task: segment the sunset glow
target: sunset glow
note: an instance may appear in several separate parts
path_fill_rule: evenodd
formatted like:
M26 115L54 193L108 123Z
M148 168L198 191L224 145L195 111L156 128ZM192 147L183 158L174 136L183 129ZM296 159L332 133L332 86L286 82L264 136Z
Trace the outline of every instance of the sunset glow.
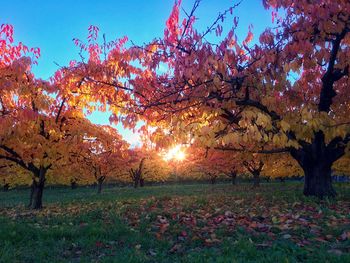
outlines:
M163 159L167 161L173 160L182 161L185 159L186 155L181 145L177 145L175 146L164 153L164 155Z

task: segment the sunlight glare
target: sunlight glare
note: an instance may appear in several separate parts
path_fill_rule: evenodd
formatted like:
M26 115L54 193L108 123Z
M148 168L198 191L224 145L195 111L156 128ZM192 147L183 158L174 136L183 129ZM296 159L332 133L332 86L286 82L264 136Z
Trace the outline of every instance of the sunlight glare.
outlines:
M163 158L165 161L169 161L174 159L179 161L183 161L185 158L185 154L183 150L182 149L181 145L176 145L176 146L170 149L165 153Z

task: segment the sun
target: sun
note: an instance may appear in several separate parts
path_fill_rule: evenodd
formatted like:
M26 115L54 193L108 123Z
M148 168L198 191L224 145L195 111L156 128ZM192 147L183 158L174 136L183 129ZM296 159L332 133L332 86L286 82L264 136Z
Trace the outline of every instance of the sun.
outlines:
M177 145L175 146L164 153L163 158L164 160L168 161L172 160L183 161L185 159L186 155L181 145Z

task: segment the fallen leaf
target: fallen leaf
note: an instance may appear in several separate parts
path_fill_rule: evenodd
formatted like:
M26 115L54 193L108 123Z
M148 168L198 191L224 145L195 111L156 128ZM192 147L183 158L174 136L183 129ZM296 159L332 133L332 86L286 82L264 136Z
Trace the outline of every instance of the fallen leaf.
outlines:
M136 246L135 244L135 249L139 250L141 248L141 244L137 244Z
M348 232L344 231L340 237L341 240L344 241L348 239L350 239L350 231Z
M173 245L169 251L169 253L174 253L178 251L181 247L181 245L180 244L176 244L174 245Z

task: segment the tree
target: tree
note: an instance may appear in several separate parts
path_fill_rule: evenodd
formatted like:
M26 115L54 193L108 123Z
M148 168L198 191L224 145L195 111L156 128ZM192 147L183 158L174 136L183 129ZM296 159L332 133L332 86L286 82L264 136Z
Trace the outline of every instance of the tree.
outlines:
M350 157L348 153L347 155L346 155L338 160L337 161L334 165L333 168L333 174L336 175L344 175L349 176L350 174Z
M303 171L295 159L291 157L288 153L282 153L278 155L271 154L273 155L268 155L268 156L264 161L264 168L262 172L263 176L275 179L280 179L283 183L286 178L291 178L297 176L304 176Z
M1 177L3 182L2 187L4 192L6 192L10 189L9 174L12 173L11 169L13 166L14 165L5 162L1 162L3 163L0 163L0 179Z
M29 49L22 44L14 45L12 37L13 27L5 25L1 27L0 38L4 47L1 51L0 58L0 71L2 88L0 92L0 159L14 164L24 170L31 180L30 206L35 209L42 209L42 198L45 184L49 175L61 176L58 170L69 162L70 153L74 152L80 141L89 134L90 124L85 118L84 111L91 102L82 94L76 92L80 85L67 85L66 78L61 77L59 70L50 83L35 78L31 71L32 58L22 56L30 51L37 58L40 52L38 49Z
M89 95L89 99L107 104L112 112L111 120L121 120L126 127L134 127L141 115L147 125L158 126L157 137L171 134L179 143L199 142L201 147L252 153L288 153L297 161L305 175L304 194L321 197L336 195L331 180L332 165L347 152L350 139L350 125L347 119L349 108L349 59L349 2L345 0L328 1L324 0L317 2L302 0L295 3L288 0L263 0L265 8L273 8L274 29L268 28L260 35L258 44L252 45L253 34L250 27L244 41L240 40L234 33L238 26L238 19L234 18L233 25L225 37L221 36L225 19L234 10L234 6L220 14L204 32L200 32L194 27L196 10L201 2L196 0L191 11L186 13L184 20L180 20L180 9L181 1L177 1L167 21L163 37L143 46L124 47L125 37L109 46L97 44L98 29L91 26L88 45L76 40L77 45L88 52L89 60L81 62L67 70L72 79ZM209 42L206 37L215 31L217 38L216 43ZM275 12L284 9L280 16ZM160 66L167 70L159 71Z
M144 156L140 161L137 167L135 168L130 168L129 172L130 174L130 176L133 182L134 188L137 188L138 186L143 187L144 185L143 171L144 163L146 158Z
M230 152L225 152L217 150L209 149L205 149L201 147L196 147L196 145L192 145L186 148L186 156L181 162L177 161L170 162L169 164L175 166L178 173L182 174L182 177L194 179L209 179L211 184L216 184L217 179L225 175L231 178L232 183L235 184L235 180L238 172L242 169L239 169L240 163L237 154Z
M128 160L126 164L131 181L132 180L134 188L137 188L138 186L143 187L146 181L160 182L165 180L169 177L170 173L170 167L162 157L155 149L151 148L147 145L143 144L143 146L139 148L130 149L128 155Z
M92 124L89 135L82 139L79 145L79 149L75 154L76 162L80 164L81 171L79 172L83 176L92 178L98 184L97 192L99 195L102 191L102 186L106 179L117 175L122 166L125 166L127 152L129 145L122 137L117 130L110 126L102 125L96 125Z
M253 176L253 187L259 187L260 185L260 177L261 171L262 171L264 166L264 162L261 160L250 159L249 161L245 160L243 163L243 164L246 168Z
M147 67L132 80L134 95L140 105L144 105L143 112L149 124L156 123L160 127L169 131L181 141L196 140L201 142L204 147L214 147L218 149L262 153L275 153L288 152L298 163L305 174L304 194L319 197L332 196L336 194L331 181L331 171L333 163L346 153L350 139L350 127L347 118L349 110L349 64L350 44L349 2L344 0L311 2L306 0L302 0L292 4L290 0L266 0L265 7L274 9L274 19L277 9L283 9L283 13L276 21L277 30L267 29L259 38L259 45L250 45L253 35L250 30L242 42L234 35L237 19L226 37L213 45L204 38L214 29L219 37L223 29L219 21L224 19L230 10L221 14L205 32L199 33L194 27L194 13L200 1L195 2L193 9L181 24L179 16L180 1L176 3L168 20L164 38L158 39L138 50L142 66ZM160 65L170 68L164 73L157 70Z
M76 178L72 178L71 181L71 189L73 190L77 188L78 186L77 179Z
M20 43L17 47L13 43L13 30L12 26L6 25L2 25L0 35L3 46L0 56L0 70L2 86L6 88L0 90L0 108L1 112L0 119L0 159L12 162L32 173L39 180L35 182L36 187L35 192L37 201L34 208L41 208L41 201L42 191L45 180L45 173L52 165L42 162L33 162L38 159L40 154L44 158L42 150L34 146L35 153L28 154L30 146L22 143L21 138L29 136L30 139L34 139L33 135L46 137L44 118L40 118L42 115L38 107L46 105L48 101L44 94L43 90L47 89L48 85L41 81L34 80L33 76L30 72L31 58L21 56L30 50ZM39 56L40 50L35 49L34 52ZM28 129L35 131L29 134L27 133Z

